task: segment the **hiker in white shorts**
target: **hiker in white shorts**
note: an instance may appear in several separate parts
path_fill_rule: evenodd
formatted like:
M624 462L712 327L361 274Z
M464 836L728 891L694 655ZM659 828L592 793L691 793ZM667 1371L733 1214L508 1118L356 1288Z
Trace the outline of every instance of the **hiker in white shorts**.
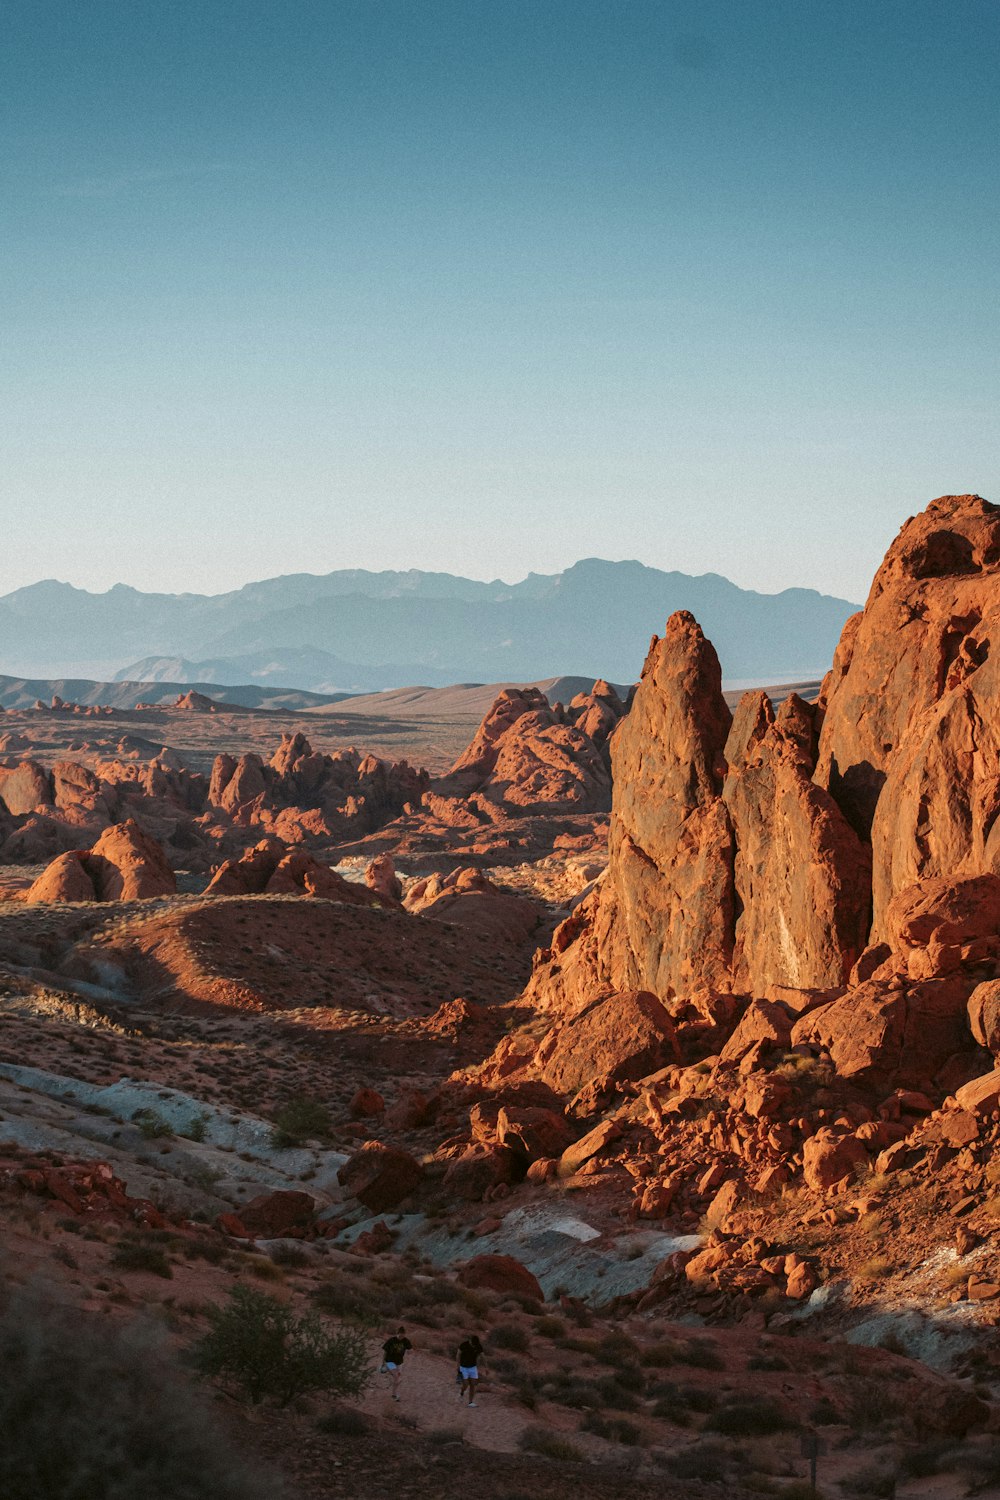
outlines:
M472 1335L463 1340L458 1349L458 1368L460 1380L460 1396L463 1400L468 1391L468 1405L473 1408L476 1404L475 1396L479 1373L478 1363L482 1353L482 1345L477 1335Z
M410 1340L406 1338L404 1327L399 1327L395 1335L390 1336L383 1346L383 1357L384 1369L391 1377L391 1394L393 1400L399 1401L399 1387L402 1370L402 1365L406 1352L412 1348Z

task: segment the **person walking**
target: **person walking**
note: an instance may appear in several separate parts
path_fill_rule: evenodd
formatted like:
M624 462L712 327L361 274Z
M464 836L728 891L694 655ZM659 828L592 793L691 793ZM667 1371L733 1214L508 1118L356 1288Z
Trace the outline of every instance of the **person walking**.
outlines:
M479 1363L483 1347L477 1335L466 1336L459 1346L458 1353L458 1368L460 1380L460 1399L463 1399L468 1391L468 1407L476 1407L475 1397L479 1375Z
M408 1350L412 1349L412 1343L405 1335L405 1330L401 1325L397 1330L383 1345L383 1358L385 1370L391 1376L391 1394L393 1400L399 1401L399 1389L403 1361Z

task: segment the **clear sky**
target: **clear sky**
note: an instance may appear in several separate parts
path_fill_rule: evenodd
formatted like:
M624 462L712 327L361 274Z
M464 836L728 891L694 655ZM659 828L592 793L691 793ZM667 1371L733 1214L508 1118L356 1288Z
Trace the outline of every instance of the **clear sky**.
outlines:
M52 575L82 586L215 591L281 572L416 566L510 580L596 555L726 576L766 592L801 584L859 599L898 524L939 493L974 490L1000 501L999 8L995 0L77 0L5 0L0 25L0 504L0 592Z

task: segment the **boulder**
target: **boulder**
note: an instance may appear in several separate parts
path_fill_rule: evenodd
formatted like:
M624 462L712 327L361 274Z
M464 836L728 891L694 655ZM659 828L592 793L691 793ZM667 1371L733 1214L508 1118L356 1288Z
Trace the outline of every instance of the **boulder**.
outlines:
M507 1188L523 1174L523 1158L508 1148L480 1145L466 1150L450 1162L443 1177L442 1185L449 1200L459 1199L470 1202L489 1201L492 1194L499 1188Z
M28 904L67 902L93 902L96 898L94 883L85 867L86 851L72 851L58 856L32 884L23 897Z
M544 1297L540 1284L532 1273L513 1256L494 1254L484 1254L473 1258L459 1266L456 1273L457 1280L467 1288L486 1290L525 1301L544 1302Z
M27 891L24 899L29 903L68 901L135 901L173 894L176 890L176 880L160 845L130 820L107 828L90 851L73 851L57 857Z
M621 1128L614 1120L605 1120L597 1125L579 1140L568 1147L562 1154L559 1160L559 1175L563 1177L573 1175L583 1166L605 1151L621 1134Z
M956 1091L955 1098L959 1108L977 1118L990 1117L1000 1112L1000 1067L989 1073L973 1080Z
M403 894L402 884L396 873L393 857L388 852L379 855L369 863L365 870L365 884L372 892L389 902L401 902Z
M349 1195L355 1197L375 1214L392 1210L418 1187L423 1179L423 1169L414 1157L404 1150L374 1141L366 1141L337 1172L338 1181Z
M821 1006L802 1017L792 1028L792 1046L810 1045L828 1053L840 1078L883 1090L899 1085L925 1090L950 1058L968 1044L966 1008L971 983L961 973L912 985L901 980L869 981L830 1004Z
M784 1048L789 1045L794 1017L783 1004L764 1000L752 1000L720 1054L720 1062L737 1061L760 1042Z
M1000 1057L1000 980L990 980L977 985L968 1001L968 1014L971 1031L976 1042L994 1054Z
M907 957L919 949L957 949L976 944L975 961L996 956L1000 951L1000 875L983 874L965 879L937 878L920 880L898 893L887 906L885 916L885 937L893 951Z
M864 1145L853 1135L842 1135L824 1127L803 1143L803 1177L807 1186L818 1192L826 1192L840 1183L853 1179L859 1169L869 1164L869 1157Z
M818 1274L814 1266L809 1262L796 1255L788 1255L785 1260L784 1270L786 1277L786 1295L791 1299L800 1300L810 1295L819 1284Z
M239 1221L252 1236L263 1238L277 1238L302 1232L312 1226L315 1213L315 1200L307 1193L295 1190L276 1190L256 1197L241 1206L238 1215Z
M54 801L49 773L37 761L26 759L18 764L13 770L0 770L0 797L9 813L15 816L28 814L36 810L50 807Z
M499 1109L496 1124L496 1136L500 1145L508 1148L531 1162L541 1159L559 1157L572 1141L573 1133L565 1117L551 1109L513 1105Z
M356 1091L351 1100L348 1107L349 1113L353 1119L371 1118L376 1117L384 1112L385 1102L382 1095L375 1090L367 1087L361 1087Z
M86 858L86 866L94 883L97 899L103 901L134 901L175 894L176 880L161 846L130 819L107 828Z
M572 1095L596 1080L609 1087L624 1081L640 1079L678 1058L675 1026L660 1001L651 993L632 991L602 995L564 1022L557 1024L541 1039L532 1064L541 1079L559 1094Z

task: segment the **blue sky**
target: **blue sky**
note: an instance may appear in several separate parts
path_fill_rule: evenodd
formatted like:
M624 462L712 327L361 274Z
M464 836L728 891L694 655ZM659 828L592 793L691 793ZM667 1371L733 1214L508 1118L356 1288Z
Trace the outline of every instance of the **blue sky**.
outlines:
M1000 501L996 416L1000 402L1000 258L997 253L1000 8L991 0L766 0L170 0L7 0L0 23L0 476L4 522L0 592L52 575L98 590L120 580L148 589L216 591L279 572L415 566L512 579L595 555L724 575L766 592L801 584L859 599L900 522L939 493L972 489Z

